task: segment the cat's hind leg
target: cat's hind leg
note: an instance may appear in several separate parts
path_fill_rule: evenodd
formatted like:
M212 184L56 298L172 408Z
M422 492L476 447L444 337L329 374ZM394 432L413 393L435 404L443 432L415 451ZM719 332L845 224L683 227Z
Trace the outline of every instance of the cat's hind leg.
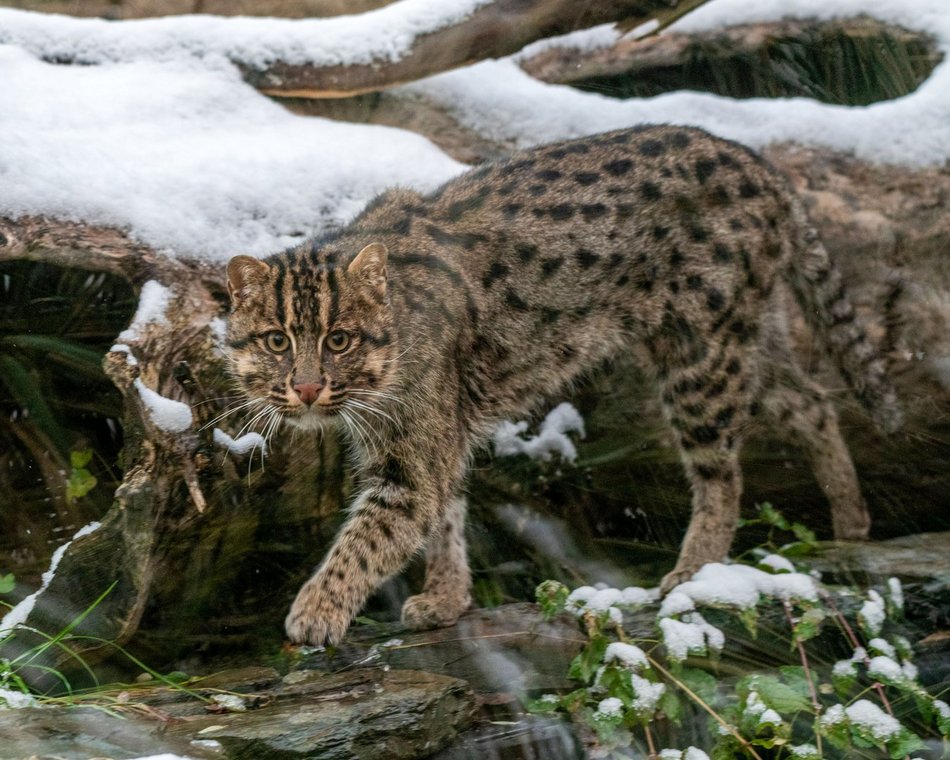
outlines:
M866 504L861 493L852 459L840 431L837 415L823 388L811 381L793 361L789 353L788 360L782 362L774 371L774 382L767 381L764 385L761 408L770 417L778 431L805 452L817 481L830 503L833 532L836 539L864 540L868 538L871 520Z
M746 389L751 382L751 355L736 351L734 355L721 356L712 362L719 366L698 366L667 375L663 388L664 407L692 490L692 514L681 548L676 567L661 580L661 590L664 594L688 578L706 563L723 561L729 552L739 519L742 478L739 457L742 435L748 418L750 403Z
M408 598L402 609L402 623L411 630L423 630L452 625L471 604L471 577L468 563L465 533L466 498L458 496L451 501L446 512L444 522L432 534L426 547L426 574L422 593Z

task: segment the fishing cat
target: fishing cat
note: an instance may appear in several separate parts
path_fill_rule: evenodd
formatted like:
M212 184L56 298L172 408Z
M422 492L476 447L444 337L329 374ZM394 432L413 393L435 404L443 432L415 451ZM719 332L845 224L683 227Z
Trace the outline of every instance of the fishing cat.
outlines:
M737 525L742 478L738 460L743 434L752 414L766 415L804 446L830 503L835 537L866 539L870 520L833 409L824 392L799 369L789 348L785 301L792 292L847 380L881 428L893 431L901 422L893 388L846 294L841 278L784 179L754 152L692 128L650 125L544 146L471 170L428 195L397 188L378 197L345 230L262 260L237 255L227 267L233 309L227 332L235 374L246 393L291 425L314 429L329 421L340 421L354 450L360 489L350 516L318 571L302 587L285 622L290 640L317 645L338 642L370 593L424 547L427 559L425 589L405 602L402 620L413 629L452 624L471 602L464 532L466 471L470 458L501 420L521 417L561 394L573 379L638 343L646 348L669 425L692 488L693 513L677 563L661 584L667 591L705 563L726 557Z

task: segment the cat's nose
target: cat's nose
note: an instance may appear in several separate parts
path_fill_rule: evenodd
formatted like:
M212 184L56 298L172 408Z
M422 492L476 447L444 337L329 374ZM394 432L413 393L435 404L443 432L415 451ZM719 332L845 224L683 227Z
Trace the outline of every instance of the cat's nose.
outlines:
M316 400L323 387L320 383L298 383L292 387L302 402L307 405L313 404Z

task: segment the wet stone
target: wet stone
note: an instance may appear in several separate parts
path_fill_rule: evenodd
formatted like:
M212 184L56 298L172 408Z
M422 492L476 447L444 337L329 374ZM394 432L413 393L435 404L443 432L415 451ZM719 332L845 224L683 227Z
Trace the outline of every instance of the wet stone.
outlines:
M119 718L94 708L50 707L0 710L0 759L55 758L59 760L87 760L91 758L143 757L163 754L192 760L242 758L315 758L335 760L384 757L399 760L428 757L450 745L471 722L476 706L471 688L461 680L437 674L380 667L355 669L332 674L315 671L295 671L282 678L271 668L252 667L218 674L187 685L190 692L163 687L133 692L132 700L152 711L152 720L129 714ZM194 693L214 700L207 702L195 698Z
M425 672L363 668L330 675L315 671L292 673L270 692L273 702L248 711L187 717L166 727L166 735L192 739L215 740L223 746L227 757L320 758L324 760L383 757L397 759L426 757L448 745L469 723L475 708L474 697L468 685L457 679Z

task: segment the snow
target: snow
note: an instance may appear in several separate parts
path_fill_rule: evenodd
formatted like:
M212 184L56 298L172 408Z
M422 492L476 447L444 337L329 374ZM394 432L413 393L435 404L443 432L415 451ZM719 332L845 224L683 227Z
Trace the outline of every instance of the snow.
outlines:
M710 563L701 568L691 579L674 587L673 592L684 595L698 603L726 605L744 609L754 607L762 595L784 600L797 599L817 600L818 595L814 580L810 576L800 573L771 574L745 565L727 565L719 563Z
M872 658L868 664L868 673L870 677L890 683L900 683L906 680L906 675L901 666L896 661L885 655L880 655Z
M874 635L879 633L886 618L886 611L884 601L880 594L872 588L868 592L868 598L863 604L858 614L859 618L870 633Z
M226 449L231 453L239 456L244 455L258 448L266 452L266 442L262 435L252 432L235 439L223 431L219 428L213 429L213 439L216 444Z
M623 703L619 698L609 697L600 701L598 705L597 712L602 715L608 717L616 717L622 714L623 708Z
M643 650L634 645L621 642L613 642L607 646L604 656L604 662L618 661L631 670L636 671L649 666L647 657Z
M541 39L527 45L511 58L516 61L523 61L549 49L570 49L582 52L589 52L610 47L618 41L622 36L617 30L615 24L608 23L585 29L579 30L562 35Z
M578 411L569 402L563 402L550 411L545 418L536 436L527 438L523 437L528 429L528 423L524 421L515 423L504 421L500 423L493 434L493 447L496 456L511 456L523 454L540 461L549 461L553 454L558 454L567 462L575 462L577 455L576 447L566 433L575 432L583 439L585 433L583 420Z
M78 530L69 541L58 547L52 555L49 568L41 575L41 585L39 589L22 600L5 614L0 621L0 635L8 632L24 622L32 611L38 597L49 585L52 581L59 563L72 542L98 529L102 523L96 522L91 522Z
M416 37L460 22L491 0L402 0L365 14L293 21L269 18L221 17L202 15L135 20L117 23L100 19L38 14L0 9L0 43L15 44L39 56L93 64L133 60L163 60L191 55L224 57L253 68L262 68L279 59L291 64L346 65L399 61L409 53Z
M695 604L692 598L686 594L673 590L663 600L658 613L658 617L668 617L690 611L695 608Z
M172 297L172 291L155 280L149 280L144 283L139 294L139 300L136 312L128 328L121 332L118 337L119 344L111 350L121 350L120 345L128 350L127 342L134 342L141 338L142 329L149 324L156 324L163 325L167 324L166 312Z
M234 694L215 694L210 698L214 703L226 709L231 712L245 712L247 709L247 704L243 698Z
M189 428L192 423L192 416L190 408L184 403L167 398L148 388L140 379L136 379L134 383L144 404L148 410L153 423L159 428L169 433L179 433Z
M0 710L9 709L19 709L27 707L35 707L39 704L33 696L18 691L0 688Z
M747 697L744 712L746 715L756 720L758 725L781 725L782 721L780 714L773 709L767 707L756 690L751 690Z
M869 640L867 647L870 650L882 655L892 658L896 658L897 654L895 647L885 639L878 637Z
M0 45L0 175L5 176L0 208L1 215L41 214L128 229L137 240L172 254L222 263L238 252L261 257L348 222L372 197L395 184L431 191L465 168L418 135L392 128L340 123L294 115L245 84L234 66L220 58L128 61L92 66L62 66L41 62L19 47ZM37 15L34 22L41 27L50 17ZM125 29L128 22L108 24L111 29ZM0 29L10 13L0 10Z
M682 620L667 617L659 619L659 624L663 638L669 657L674 660L683 661L690 654L705 655L709 649L715 652L721 651L724 644L724 635L719 629L711 625L698 613L691 613Z
M899 579L895 577L890 577L887 582L889 594L894 607L899 611L903 610L904 604L904 598L902 585Z
M875 704L867 700L859 700L844 709L852 724L867 729L878 741L885 741L901 732L901 725L897 719L887 714Z
M130 346L123 343L116 343L108 350L111 352L125 353L127 357L126 361L129 366L134 366L138 365L138 360L134 355Z
M840 660L835 662L832 668L832 675L839 678L853 678L857 676L857 671L855 662L852 660Z
M658 589L646 589L639 587L630 586L621 590L621 594L617 603L623 606L638 606L646 604L657 599L659 593Z
M794 573L795 569L794 565L785 557L772 553L765 556L758 560L758 565L764 565L776 571Z
M375 194L395 184L431 191L464 168L422 137L402 130L295 116L245 84L234 61L257 67L279 58L290 63L337 64L399 60L419 35L464 19L489 0L402 0L359 16L301 20L188 16L117 22L0 9L0 173L5 177L0 215L40 214L123 228L139 241L173 254L219 262L239 252L261 256L347 223ZM516 148L647 122L690 123L756 147L787 139L853 152L867 160L920 166L941 164L950 158L950 55L911 95L865 107L832 106L801 98L737 100L690 91L624 101L533 80L517 66L517 56L477 64L394 89L396 93L427 98L470 127ZM714 0L673 25L685 32L786 16L832 18L868 12L862 0ZM875 17L931 33L944 53L950 52L950 20L945 0L875 0ZM561 44L585 50L611 44L617 33L608 26L562 38ZM67 66L44 62L65 58L99 65Z
M703 127L714 133L759 148L775 142L793 141L851 152L868 161L915 166L938 166L950 158L950 55L914 93L889 101L858 107L831 105L804 98L788 98L736 100L704 93L682 91L643 99L619 100L533 80L511 59L487 61L398 88L405 92L421 96L452 113L463 125L521 149L536 144L647 122L685 123ZM867 4L857 0L773 0L751 3L746 0L715 0L683 18L670 29L697 31L731 24L791 17L838 18L868 13ZM950 52L950 19L944 0L876 0L873 15L877 18L928 32L936 37L940 51Z
M657 705L665 692L666 688L665 684L652 682L633 673L630 675L635 697L632 707L637 713L643 716L651 716L657 710Z
M846 707L839 704L832 705L820 719L822 724L827 726L836 725L848 719L853 725L863 728L879 741L886 741L893 737L901 731L901 725L898 720L887 714L875 704L867 700L861 699Z
M664 749L660 751L659 756L661 760L709 760L709 756L703 751L692 746L682 751L675 749Z

